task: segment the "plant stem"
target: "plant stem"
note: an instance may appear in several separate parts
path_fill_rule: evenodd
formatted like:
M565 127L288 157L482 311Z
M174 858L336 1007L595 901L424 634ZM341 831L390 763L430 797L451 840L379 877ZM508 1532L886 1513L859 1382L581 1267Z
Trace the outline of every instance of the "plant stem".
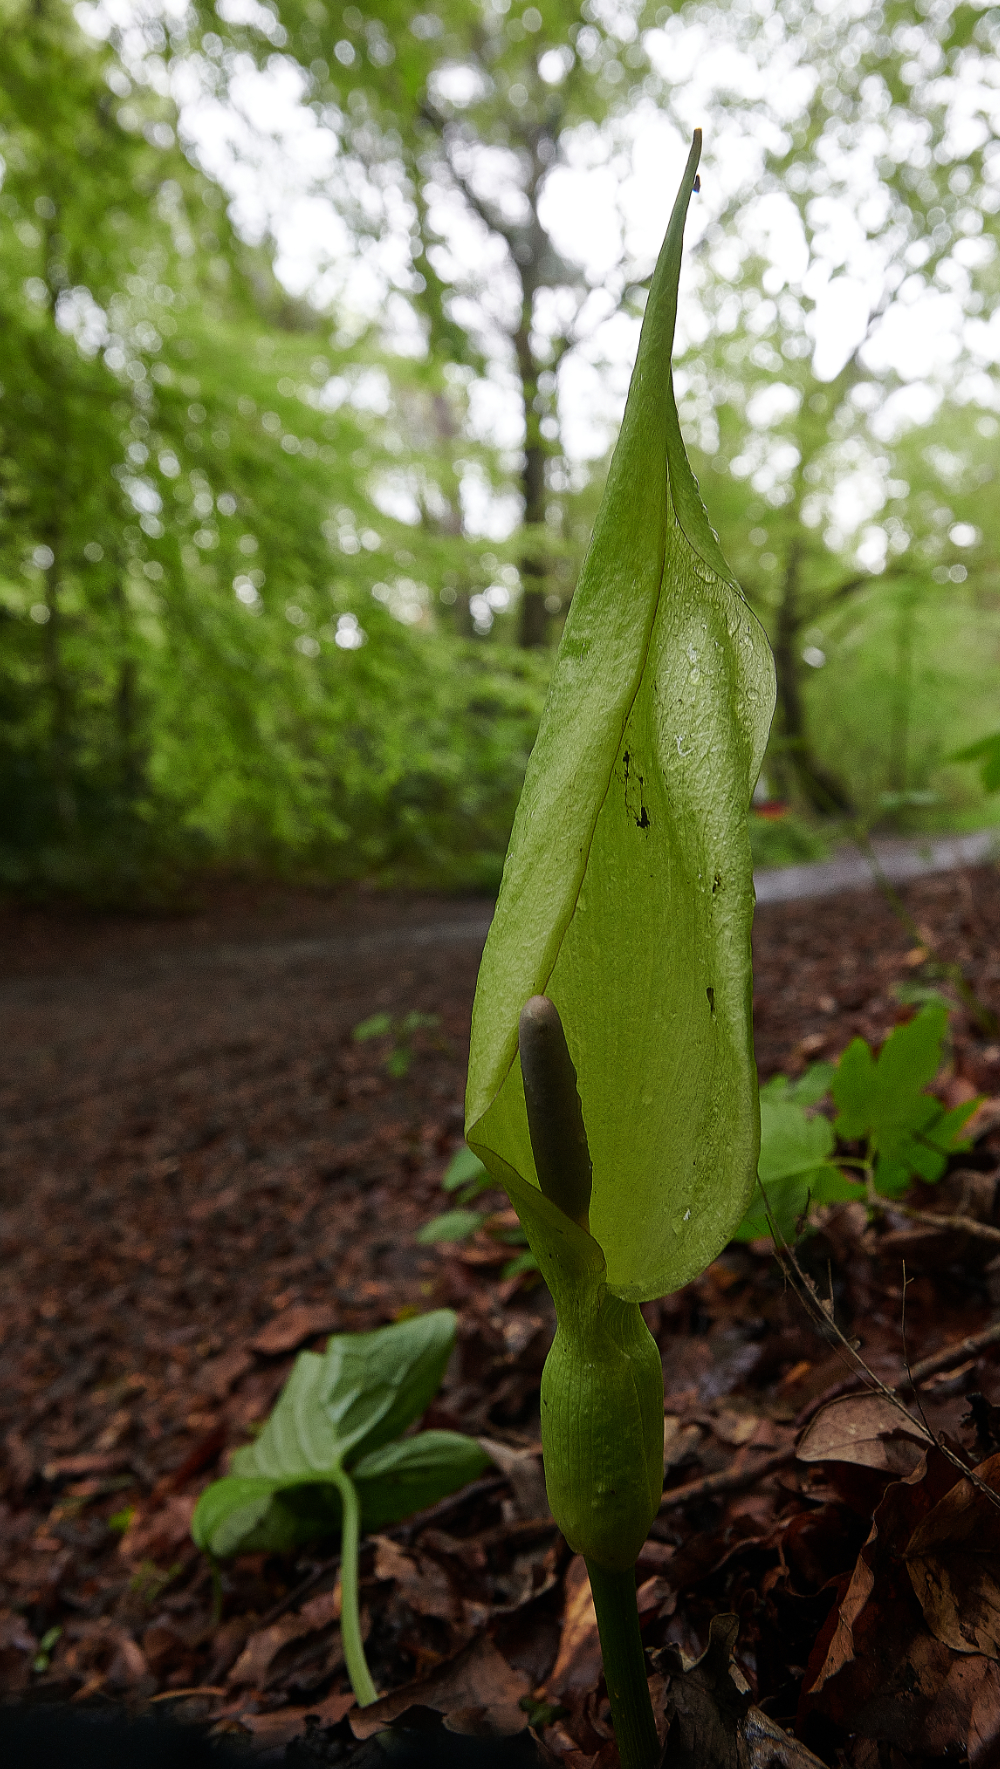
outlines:
M594 1600L612 1720L622 1769L653 1769L659 1754L659 1745L647 1681L646 1666L639 1625L634 1569L607 1569L588 1559L586 1563Z
M340 1495L342 1508L341 1571L341 1630L345 1661L350 1682L359 1706L366 1706L378 1700L378 1692L371 1676L365 1656L360 1623L358 1581L360 1530L360 1508L356 1488L343 1468L334 1468L331 1473Z

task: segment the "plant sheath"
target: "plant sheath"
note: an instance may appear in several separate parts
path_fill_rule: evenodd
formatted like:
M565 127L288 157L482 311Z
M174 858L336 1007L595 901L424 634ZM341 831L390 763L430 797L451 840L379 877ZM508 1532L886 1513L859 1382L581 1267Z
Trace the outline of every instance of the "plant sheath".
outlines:
M596 1610L605 1677L615 1737L623 1769L653 1769L660 1751L648 1686L638 1613L634 1569L608 1569L588 1559L586 1563Z
M350 1681L359 1706L367 1706L378 1700L378 1693L365 1659L360 1620L358 1582L360 1531L360 1505L355 1485L341 1465L330 1472L340 1494L342 1509L341 1568L341 1630L345 1661Z

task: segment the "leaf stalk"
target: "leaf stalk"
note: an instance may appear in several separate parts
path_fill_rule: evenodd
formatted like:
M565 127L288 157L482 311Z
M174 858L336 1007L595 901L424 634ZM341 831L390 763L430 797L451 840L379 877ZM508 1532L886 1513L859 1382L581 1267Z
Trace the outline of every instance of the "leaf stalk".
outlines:
M359 1706L367 1706L378 1700L378 1692L370 1673L365 1656L361 1629L359 1603L360 1506L356 1486L340 1465L331 1471L331 1477L340 1495L342 1508L341 1579L341 1632L346 1665L350 1682Z

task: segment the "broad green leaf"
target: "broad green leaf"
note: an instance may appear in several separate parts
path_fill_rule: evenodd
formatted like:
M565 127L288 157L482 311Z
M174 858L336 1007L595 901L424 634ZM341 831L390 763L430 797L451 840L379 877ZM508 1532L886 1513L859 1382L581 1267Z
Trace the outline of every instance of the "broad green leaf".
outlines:
M449 1192L457 1190L464 1186L480 1182L485 1188L493 1183L481 1160L466 1145L456 1151L445 1172L442 1182L443 1189Z
M845 1141L854 1141L866 1135L871 1121L875 1081L875 1065L871 1049L864 1039L855 1037L841 1055L836 1077L831 1088L834 1100L839 1109L836 1125L837 1132Z
M587 560L564 629L536 745L530 761L476 993L467 1102L468 1142L511 1196L557 1302L567 1283L605 1282L618 1297L642 1301L676 1288L701 1271L727 1241L747 1206L756 1170L759 1128L750 1023L750 928L754 900L746 812L763 753L774 699L773 665L766 641L726 565L687 461L674 402L671 361L683 227L701 144L695 141L653 277L627 407ZM520 1007L535 993L547 993L560 1011L578 1080L594 1168L589 1235L542 1198L532 1160L517 1050Z
M949 1155L962 1146L960 1131L979 1101L974 1100L948 1113L935 1098L924 1091L940 1067L948 1017L947 1003L936 1000L926 1003L907 1025L894 1029L876 1058L863 1040L856 1038L843 1054L831 1090L840 1112L834 1127L844 1140L865 1139L874 1158L875 1187L886 1197L903 1192L915 1174L930 1183L942 1177Z
M237 1452L231 1463L234 1475L287 1479L311 1477L340 1461L349 1470L359 1458L395 1438L424 1411L438 1388L454 1342L456 1318L451 1310L440 1310L366 1334L332 1336L326 1354L301 1353L266 1425L254 1443Z
M367 1531L377 1530L430 1505L480 1476L491 1460L475 1439L449 1431L429 1430L384 1446L362 1459L351 1472L361 1500L362 1526Z
M460 1209L456 1209L442 1213L421 1226L414 1237L420 1245L460 1241L472 1234L487 1220L488 1213L476 1212Z
M791 1089L777 1090L769 1085L761 1091L761 1143L759 1174L764 1193L758 1190L734 1237L744 1241L770 1234L769 1210L780 1233L790 1242L795 1236L795 1225L811 1200L820 1201L819 1192L828 1190L826 1183L830 1170L826 1164L834 1146L834 1128L824 1116L808 1116L802 1104L786 1096Z
M309 1351L300 1353L269 1417L255 1442L233 1453L231 1464L232 1474L251 1480L263 1478L287 1481L315 1478L316 1472L331 1467L341 1454L340 1438L323 1404L327 1390L324 1356Z
M830 1091L840 1111L834 1128L845 1141L868 1137L873 1149L891 1161L899 1147L927 1125L940 1108L924 1091L940 1067L948 1014L942 1003L928 1003L907 1025L895 1028L875 1058L865 1041L856 1038L843 1054Z
M223 1558L237 1551L259 1526L267 1514L276 1490L274 1482L262 1479L241 1479L229 1476L212 1483L200 1496L191 1523L192 1538L199 1548Z
M435 1501L480 1472L486 1460L476 1443L455 1433L430 1432L393 1443L426 1408L437 1389L454 1342L456 1318L451 1310L441 1310L365 1334L333 1336L324 1355L301 1352L270 1416L256 1441L234 1454L231 1474L208 1488L199 1501L191 1528L196 1542L219 1556L251 1547L278 1551L340 1529L340 1498L332 1482L335 1471L349 1470L358 1492L363 1527L375 1528Z
M927 1116L913 1132L894 1141L891 1155L879 1155L875 1167L876 1189L887 1196L894 1196L904 1191L915 1174L928 1183L934 1183L944 1174L950 1155L970 1145L960 1136L963 1126L981 1102L981 1096L946 1112L935 1100L929 1100Z
M301 1544L339 1533L342 1505L336 1488L313 1473L309 1480L283 1482L279 1479L226 1477L212 1484L200 1498L191 1524L195 1544L222 1559L238 1551L283 1552ZM490 1460L475 1439L447 1431L428 1431L376 1450L351 1470L360 1501L362 1528L369 1534L431 1505L481 1475Z
M989 793L1000 789L1000 731L978 741L948 758L953 761L970 761L977 760L981 762L981 778L984 789Z
M764 1098L793 1102L803 1106L815 1105L829 1093L832 1080L836 1070L834 1064L818 1063L810 1066L797 1080L777 1074L760 1088L760 1098L763 1105Z

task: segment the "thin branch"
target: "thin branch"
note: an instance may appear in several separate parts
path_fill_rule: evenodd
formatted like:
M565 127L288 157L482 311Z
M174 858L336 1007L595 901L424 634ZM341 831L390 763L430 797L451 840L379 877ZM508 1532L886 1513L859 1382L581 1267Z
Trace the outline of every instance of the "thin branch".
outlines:
M794 1446L788 1446L763 1460L729 1468L664 1492L659 1505L660 1513L677 1506L725 1493L733 1493L749 1489L765 1478L794 1461L796 1453Z
M793 1250L781 1236L776 1223L771 1219L771 1225L776 1254L786 1273L794 1274L790 1280L793 1289L816 1326L820 1326L825 1338L833 1337L841 1350L852 1362L863 1386L878 1394L905 1417L916 1433L935 1449L966 1479L985 1495L996 1509L1000 1509L1000 1494L989 1487L943 1442L938 1440L901 1399L899 1393L881 1380L860 1355L857 1344L848 1339L818 1295L814 1281L803 1272Z
M899 1389L904 1391L974 1356L1000 1342L1000 1319L978 1333L946 1346L913 1365L905 1381L900 1382ZM862 1384L862 1376L857 1372L853 1372L847 1377L808 1401L796 1417L794 1423L796 1430L801 1430L817 1412L830 1402L856 1391Z
M921 1224L936 1228L945 1228L987 1241L995 1245L1000 1243L1000 1228L959 1214L943 1214L918 1209L893 1200L889 1206L891 1210Z

